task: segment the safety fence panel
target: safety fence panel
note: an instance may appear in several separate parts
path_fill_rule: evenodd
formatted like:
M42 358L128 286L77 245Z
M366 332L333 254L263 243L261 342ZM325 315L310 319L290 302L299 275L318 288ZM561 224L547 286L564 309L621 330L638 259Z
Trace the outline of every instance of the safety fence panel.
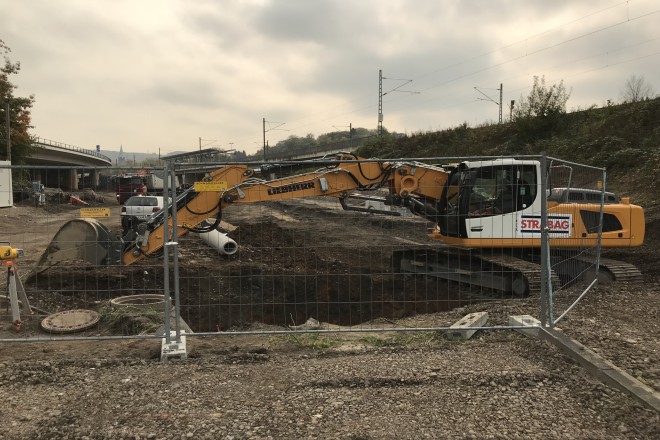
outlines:
M146 259L138 266L126 266L122 264L123 209L131 196L146 192L145 178L134 169L45 166L10 166L6 163L0 170L0 198L3 202L0 208L0 245L4 251L1 261L0 290L0 339L21 340L72 338L90 338L154 337L159 330L162 334L166 307L163 294L163 261L161 256ZM151 214L157 206L144 206L145 214ZM116 192L121 182L121 205Z
M524 215L539 216L541 203L539 158L516 160L495 158L472 160L463 168L456 166L463 158L443 158L362 162L344 159L339 162L307 162L247 165L248 178L237 178L236 172L215 177L225 185L221 191L199 193L194 211L210 213L206 225L216 225L209 234L188 233L178 239L180 303L183 326L200 335L304 331L327 332L430 329L451 330L452 325L469 315L477 328L508 328L511 314L539 316L542 279L539 237L527 239L520 234Z
M174 160L154 169L2 166L13 177L12 190L8 207L0 208L3 249L24 251L3 259L2 289L5 331L0 339L113 338L159 337L175 329L199 335L250 333L442 330L452 333L457 323L475 329L512 328L511 316L542 316L546 309L554 320L573 303L596 277L599 260L598 230L611 228L609 219L601 223L596 195L603 197L604 171L539 157L364 160L344 154L318 160L274 163L236 163ZM543 266L541 231L547 194L548 264ZM175 221L164 222L164 211L156 212L168 202L177 205ZM585 200L573 201L574 188ZM163 197L154 206L148 199ZM541 164L548 162L548 177ZM172 193L162 196L168 185ZM144 192L146 197L130 198Z
M548 322L552 325L557 324L599 280L605 282L613 268L601 255L601 247L622 246L627 239L622 236L624 225L620 222L629 216L619 215L627 208L620 206L618 196L606 191L606 170L548 158L547 191L548 206L547 217L547 260L550 282L547 287L548 303Z

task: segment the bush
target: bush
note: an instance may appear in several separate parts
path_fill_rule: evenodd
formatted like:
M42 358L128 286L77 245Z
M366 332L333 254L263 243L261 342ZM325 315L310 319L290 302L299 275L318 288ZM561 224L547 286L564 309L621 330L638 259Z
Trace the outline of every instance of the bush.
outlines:
M549 135L562 119L561 117L566 113L566 104L570 96L570 92L567 92L562 80L559 84L554 84L551 86L546 86L544 77L535 76L532 90L526 98L521 96L519 105L513 112L515 125L518 127L518 132L521 140L525 140L546 137Z

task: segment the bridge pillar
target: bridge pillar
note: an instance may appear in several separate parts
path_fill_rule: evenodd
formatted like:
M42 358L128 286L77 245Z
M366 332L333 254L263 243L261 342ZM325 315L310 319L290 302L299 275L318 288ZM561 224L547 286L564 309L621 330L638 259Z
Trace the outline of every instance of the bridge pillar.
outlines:
M90 171L90 184L94 190L98 190L99 186L100 178L100 174L98 170L94 169Z
M69 190L74 191L78 190L78 176L77 169L70 169L69 172L68 180L68 184Z
M47 186L47 184L46 179L44 179L42 174L42 170L38 169L34 169L36 170L31 170L31 180L34 181L39 181L46 186Z

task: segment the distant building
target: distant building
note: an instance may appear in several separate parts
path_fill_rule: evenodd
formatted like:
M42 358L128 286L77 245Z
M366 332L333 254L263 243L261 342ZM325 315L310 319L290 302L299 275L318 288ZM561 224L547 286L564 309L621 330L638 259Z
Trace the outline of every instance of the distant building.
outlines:
M123 147L123 143L120 147L120 150L119 155L117 159L117 163L116 166L122 167L120 166L125 166L129 165L128 161L124 156Z

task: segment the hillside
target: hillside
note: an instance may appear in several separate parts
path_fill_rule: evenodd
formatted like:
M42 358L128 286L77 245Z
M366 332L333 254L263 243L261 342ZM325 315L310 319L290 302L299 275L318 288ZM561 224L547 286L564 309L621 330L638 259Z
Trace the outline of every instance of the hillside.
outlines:
M360 148L356 153L365 157L451 157L540 154L544 152L553 157L606 168L608 172L608 189L630 197L648 209L660 207L660 197L657 190L660 184L660 97L652 100L573 112L561 115L549 123L542 121L536 124L506 123L471 128L464 124L457 127L437 132L417 133L402 137L392 137L380 139Z

